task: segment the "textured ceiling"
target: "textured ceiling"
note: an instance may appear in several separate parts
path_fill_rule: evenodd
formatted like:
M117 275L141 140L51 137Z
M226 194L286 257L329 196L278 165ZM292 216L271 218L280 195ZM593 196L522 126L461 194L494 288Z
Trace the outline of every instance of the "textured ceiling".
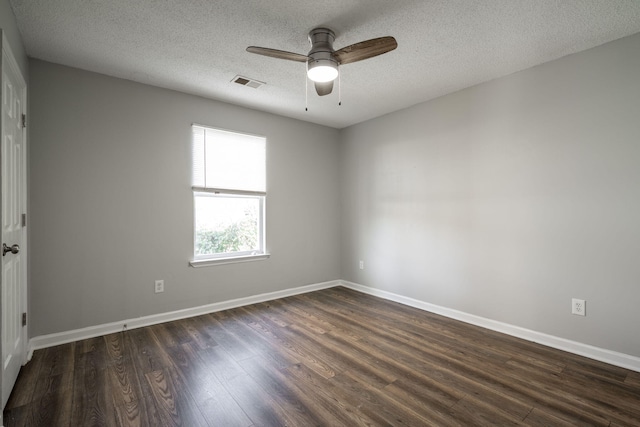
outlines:
M334 127L341 128L610 41L640 32L640 0L279 0L275 1L255 0L10 0L29 56L57 63L219 100ZM305 113L305 64L264 57L244 52L247 46L256 45L306 54L309 49L307 33L316 26L327 26L336 32L335 49L367 39L389 35L397 39L399 48L384 55L341 67L341 91L342 105L338 107L338 90L319 98L309 84L308 109ZM257 90L230 82L237 74L268 83Z

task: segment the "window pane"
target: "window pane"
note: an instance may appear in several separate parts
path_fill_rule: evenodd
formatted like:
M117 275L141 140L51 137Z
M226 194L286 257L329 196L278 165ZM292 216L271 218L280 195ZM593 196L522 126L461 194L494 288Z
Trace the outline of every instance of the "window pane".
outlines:
M195 234L195 256L207 256L234 253L258 254L263 252L261 237L261 197L232 196L228 195L215 195L204 193L195 193L195 215L196 221Z
M192 130L192 147L193 169L192 167L193 180L192 185L200 187L205 187L205 152L204 150L205 132L204 128L194 126Z
M266 146L264 138L206 128L205 133L205 156L206 160L205 187L257 191L266 191L265 178L265 168Z

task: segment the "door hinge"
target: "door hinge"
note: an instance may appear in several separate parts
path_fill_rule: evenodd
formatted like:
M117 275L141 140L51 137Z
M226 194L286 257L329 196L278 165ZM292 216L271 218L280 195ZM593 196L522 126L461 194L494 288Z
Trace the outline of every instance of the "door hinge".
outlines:
M26 128L26 114L22 114L21 117L21 124L22 128Z
M22 227L25 227L26 225L27 218L26 213L23 213L21 217L21 221Z
M27 313L25 312L26 313L22 313L22 325L23 327L27 325Z

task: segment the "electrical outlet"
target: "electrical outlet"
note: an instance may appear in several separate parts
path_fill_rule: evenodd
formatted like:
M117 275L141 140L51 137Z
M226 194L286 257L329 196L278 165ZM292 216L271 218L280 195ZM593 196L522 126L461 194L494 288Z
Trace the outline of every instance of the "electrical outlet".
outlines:
M365 261L361 260L359 262L359 269L363 270L364 268L364 262Z
M155 293L160 293L164 292L164 280L156 280L155 283Z
M572 299L572 309L571 313L575 315L584 316L586 316L586 301L581 299L574 299L576 298Z

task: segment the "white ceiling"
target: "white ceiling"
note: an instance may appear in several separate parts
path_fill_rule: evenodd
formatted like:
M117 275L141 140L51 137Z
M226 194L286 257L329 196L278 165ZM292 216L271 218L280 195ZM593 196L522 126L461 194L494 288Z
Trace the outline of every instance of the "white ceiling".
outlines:
M337 128L341 128L626 36L640 32L640 0L219 0L10 0L29 56L57 63L228 102ZM396 37L398 49L384 55L341 67L342 105L338 107L338 90L319 98L309 84L308 109L305 113L305 64L269 58L245 52L246 46L255 45L306 54L309 49L307 33L316 26L327 26L336 32L335 49L371 38L390 35ZM254 89L230 82L238 74L265 82L265 86Z

